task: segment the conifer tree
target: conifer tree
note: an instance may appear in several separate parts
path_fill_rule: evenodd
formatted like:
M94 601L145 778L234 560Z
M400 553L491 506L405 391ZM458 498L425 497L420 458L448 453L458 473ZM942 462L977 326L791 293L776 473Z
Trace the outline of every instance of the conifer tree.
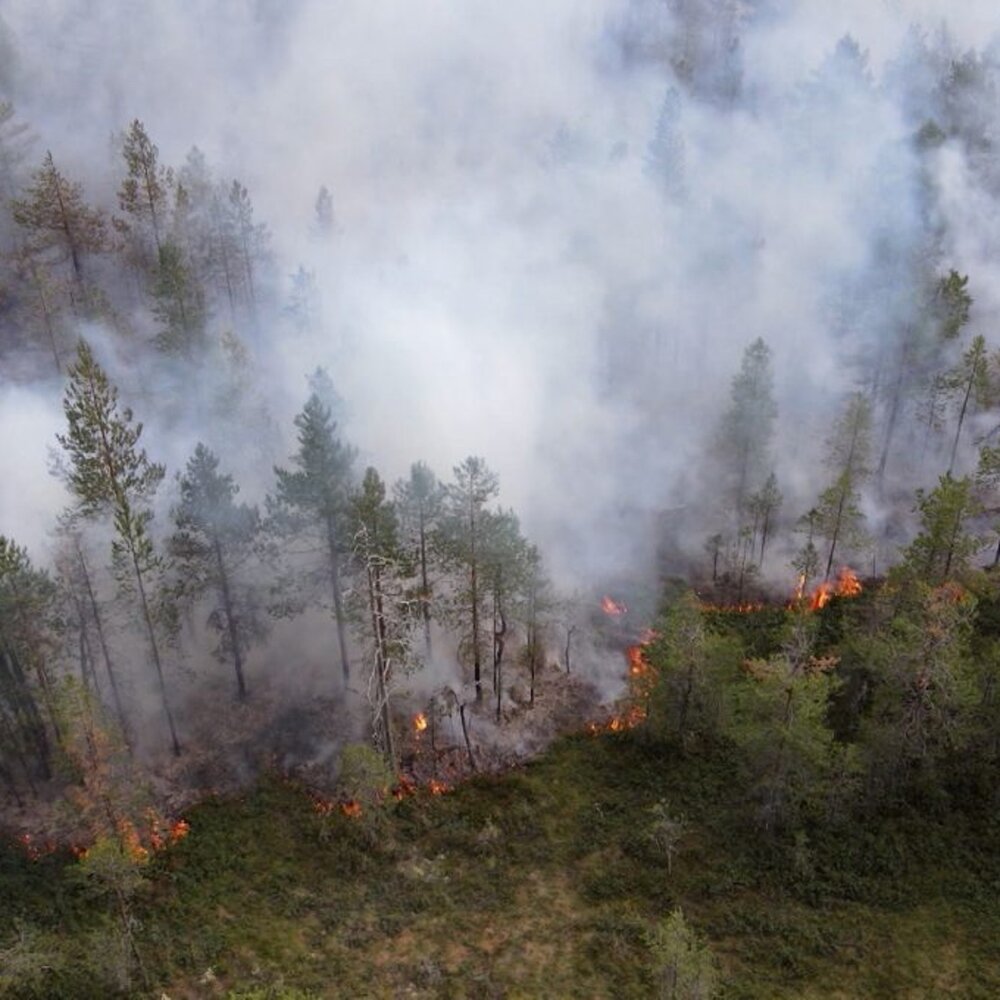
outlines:
M139 443L143 425L134 421L131 409L119 407L117 391L97 361L88 343L81 339L75 363L71 367L63 404L68 426L66 434L57 436L69 460L65 481L75 499L75 513L88 519L110 514L115 534L112 544L112 562L119 585L138 603L175 756L181 753L164 673L159 632L164 624L164 607L157 604L149 586L162 572L162 563L147 529L153 516L150 503L164 475L164 466L151 462Z
M11 204L14 218L24 231L27 243L33 252L47 259L70 262L74 281L81 287L84 279L84 262L87 254L103 252L106 247L105 221L102 215L84 202L81 184L68 181L56 167L51 152L47 152L41 166L34 174L24 199L17 199Z
M403 531L408 543L415 551L419 577L421 617L423 621L425 654L428 661L432 655L431 624L432 614L431 607L432 601L431 564L433 554L432 541L440 525L443 511L444 492L432 470L421 461L411 465L409 479L397 481L395 488L395 497Z
M406 612L400 608L402 566L398 538L398 523L394 506L387 501L385 484L375 469L370 467L366 470L360 489L352 496L349 520L353 554L365 583L367 600L365 608L373 667L369 684L369 700L373 709L373 731L376 746L380 749L393 773L397 767L391 699L393 673L406 653Z
M44 627L54 593L53 585L47 575L34 567L25 549L7 537L0 535L0 700L2 704L3 728L8 751L21 760L29 781L32 769L27 763L27 756L33 756L43 778L50 777L50 736L38 705L39 698L48 717L51 732L58 740L60 733L56 710L56 683L49 664L52 645Z
M763 339L759 338L745 349L739 373L732 380L730 405L717 432L715 447L723 478L723 495L728 509L735 514L738 526L742 526L750 495L764 486L770 464L770 449L778 410L773 395L773 378L770 361L771 353Z
M307 531L317 536L325 552L325 560L333 604L343 676L345 685L350 681L350 665L347 642L347 624L341 577L341 560L349 548L345 523L352 483L352 468L356 451L337 436L337 427L327 407L314 392L294 421L298 431L298 450L292 457L293 469L275 468L277 480L275 497L269 502L272 524L277 530L286 532Z
M921 531L904 553L904 562L925 582L935 585L941 584L966 570L970 559L980 547L980 540L966 532L966 523L980 512L981 506L975 495L971 477L956 480L947 474L940 478L938 485L931 491L918 490L916 494L916 508L920 514Z
M243 657L252 642L262 634L257 621L252 593L237 578L238 569L251 557L260 522L257 509L235 501L239 489L231 475L219 473L219 458L200 442L178 479L180 499L172 512L176 530L170 541L170 550L178 561L184 593L191 598L211 593L211 608L207 622L220 635L215 654L222 661L231 660L235 673L238 700L245 700L247 693Z
M944 391L958 402L958 411L955 433L947 472L950 477L954 469L962 429L967 416L990 405L993 397L993 387L991 383L985 339L982 335L977 335L957 366L942 379Z
M441 535L443 552L450 563L457 568L463 579L457 595L458 615L464 635L463 644L472 663L477 703L482 701L482 664L484 648L482 621L486 590L482 576L486 524L486 504L497 495L499 488L498 478L481 457L471 456L454 468L454 482L446 487L446 518Z
M834 474L834 481L820 496L816 509L815 524L816 533L828 540L829 546L825 572L825 579L830 576L838 547L855 546L863 540L862 528L864 516L860 508L860 488L870 475L869 463L871 447L871 409L868 401L861 393L855 393L848 401L845 411L837 423L828 446L827 466Z
M130 125L122 140L122 153L127 171L118 192L119 206L133 219L133 225L143 229L147 227L152 238L154 254L160 256L168 209L168 199L173 180L171 172L159 164L159 151L149 138L142 121L135 119Z

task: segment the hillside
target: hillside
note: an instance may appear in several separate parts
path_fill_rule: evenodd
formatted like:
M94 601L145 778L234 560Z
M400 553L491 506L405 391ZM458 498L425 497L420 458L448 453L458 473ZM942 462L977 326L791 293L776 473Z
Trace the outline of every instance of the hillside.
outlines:
M152 990L137 995L188 997L646 997L655 995L656 966L646 935L677 905L713 950L727 997L994 997L1000 989L1000 864L995 817L938 819L906 814L864 830L853 825L792 843L731 835L736 765L724 746L696 759L630 734L568 737L521 771L471 781L445 797L421 795L403 801L374 826L338 815L322 819L301 790L273 779L245 798L204 803L190 813L191 835L153 861L150 882L139 898L137 940ZM70 880L57 857L31 863L9 850L2 855L2 901L4 926L21 921L23 945L5 952L4 983L9 997L109 997L105 975L110 921ZM685 829L672 864L648 837L658 801L685 817Z

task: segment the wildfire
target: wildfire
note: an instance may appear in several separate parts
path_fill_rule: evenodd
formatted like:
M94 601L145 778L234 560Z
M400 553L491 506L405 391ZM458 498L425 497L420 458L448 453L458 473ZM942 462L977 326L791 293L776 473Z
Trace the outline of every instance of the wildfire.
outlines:
M626 652L628 664L629 704L624 711L603 722L590 722L585 730L593 736L603 732L619 733L634 728L645 720L647 712L646 706L656 680L656 671L645 657L644 650L658 635L651 630L645 630L640 643L629 647Z
M420 733L426 730L428 726L428 721L426 717L423 713L417 713L413 719L413 727L416 733Z
M836 582L822 581L814 590L809 598L811 610L816 611L825 607L833 596L844 597L854 597L862 592L862 585L857 576L850 567L841 567ZM797 599L800 599L803 587L801 581L797 593Z
M627 606L623 603L617 602L609 596L605 595L601 601L601 610L610 617L619 618L627 613Z
M352 818L360 817L362 810L361 803L353 799L340 803L340 809L343 815Z
M428 781L427 788L431 795L435 795L435 796L444 794L450 790L450 786L446 783L433 778Z

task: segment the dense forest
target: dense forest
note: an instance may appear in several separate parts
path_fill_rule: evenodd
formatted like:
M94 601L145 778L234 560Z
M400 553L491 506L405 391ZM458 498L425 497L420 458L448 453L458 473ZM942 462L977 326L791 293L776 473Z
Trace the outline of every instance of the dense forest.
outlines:
M1000 285L1000 20L985 7L954 14L935 4L855 5L822 17L789 0L600 0L545 9L487 3L479 16L418 3L404 22L360 4L233 2L224 14L158 2L119 18L110 5L16 0L0 12L0 801L0 994L15 996L607 996L994 995L1000 986L997 807L1000 802ZM928 946L950 970L928 981L914 944L878 973L879 920L913 943L907 921L952 921ZM451 942L434 921L479 899L490 920ZM538 888L557 917L543 920L525 902ZM846 954L857 981L838 983L836 965Z

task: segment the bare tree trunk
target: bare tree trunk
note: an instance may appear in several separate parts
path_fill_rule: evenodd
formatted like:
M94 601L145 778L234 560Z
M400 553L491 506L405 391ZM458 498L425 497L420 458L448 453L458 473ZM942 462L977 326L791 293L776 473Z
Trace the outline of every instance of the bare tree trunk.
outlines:
M74 544L90 607L112 693L117 718L127 747L131 753L131 740L114 669L104 631L101 615L87 564L78 540Z
M327 538L330 563L331 582L334 606L334 615L336 623L344 683L346 688L350 681L350 669L347 646L346 630L343 607L343 598L339 570L339 559L332 516L328 516L326 520Z
M470 768L474 773L477 769L476 764L472 749L467 726L464 704L459 704L459 711L463 735L466 746Z
M146 594L143 577L134 548L130 547L133 565L144 620L165 715L167 719L172 745L172 751L175 757L179 757L181 753L181 747L178 739L173 716L169 701L161 658Z
M238 701L246 701L247 693L243 669L242 655L231 593L220 541L217 536L212 539L219 579L219 585L223 603L230 643L233 653L234 667L237 681Z

